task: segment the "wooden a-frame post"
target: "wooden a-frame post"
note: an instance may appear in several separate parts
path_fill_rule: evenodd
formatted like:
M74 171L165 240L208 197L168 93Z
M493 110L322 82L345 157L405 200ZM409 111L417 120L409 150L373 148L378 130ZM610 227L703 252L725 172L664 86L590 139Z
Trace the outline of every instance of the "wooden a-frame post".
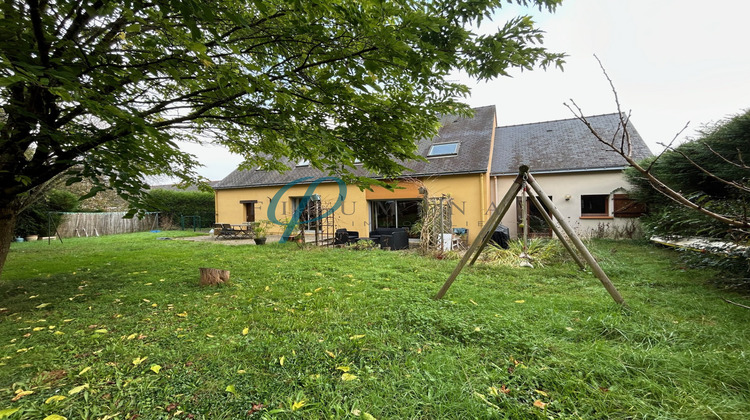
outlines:
M464 255L434 299L441 299L445 294L468 261L471 260L470 265L474 263L491 238L492 234L499 224L502 218L507 212L513 200L527 182L538 195L538 199L531 194L528 195L535 206L540 209L545 221L555 233L581 269L585 268L583 263L549 216L543 211L539 201L550 211L575 247L583 257L615 302L625 306L625 302L619 292L574 231L567 223L556 207L533 177L528 171L528 165L519 167L519 174L493 213L479 233L477 238Z

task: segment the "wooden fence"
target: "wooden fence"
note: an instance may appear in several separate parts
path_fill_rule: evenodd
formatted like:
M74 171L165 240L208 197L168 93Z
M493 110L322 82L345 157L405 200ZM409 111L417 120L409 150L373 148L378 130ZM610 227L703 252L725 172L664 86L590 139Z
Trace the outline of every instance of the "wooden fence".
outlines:
M147 213L144 217L140 218L136 216L128 219L124 218L126 212L107 212L103 213L63 213L62 218L57 227L57 233L63 238L106 235L137 232L153 230L158 228L158 213Z

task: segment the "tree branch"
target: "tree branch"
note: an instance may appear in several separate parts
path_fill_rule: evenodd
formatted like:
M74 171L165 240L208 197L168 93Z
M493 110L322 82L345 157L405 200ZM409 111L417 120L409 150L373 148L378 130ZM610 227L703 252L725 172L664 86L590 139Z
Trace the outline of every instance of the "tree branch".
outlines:
M747 228L749 225L747 220L738 220L712 211L700 205L694 203L678 192L672 189L661 181L648 170L639 165L632 157L632 153L628 153L602 138L602 137L587 119L579 106L571 99L576 111L566 103L564 104L573 114L578 120L585 124L594 137L601 143L607 146L625 159L627 163L647 179L653 188L660 193L668 198L685 207L692 209L732 227L739 228ZM618 115L620 115L620 128L627 130L626 120L624 119L619 100L619 97L613 83L605 71L605 75L611 86L617 108ZM602 67L601 62L597 59Z

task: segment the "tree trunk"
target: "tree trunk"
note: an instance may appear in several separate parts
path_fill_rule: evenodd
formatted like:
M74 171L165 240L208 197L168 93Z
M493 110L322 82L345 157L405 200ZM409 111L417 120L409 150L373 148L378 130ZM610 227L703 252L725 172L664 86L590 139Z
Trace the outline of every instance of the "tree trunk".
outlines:
M0 207L0 279L2 279L2 270L10 250L10 246L14 237L14 233L17 217L17 212L14 206L10 205Z
M200 285L215 285L229 282L230 272L231 271L212 268L199 268L200 272Z

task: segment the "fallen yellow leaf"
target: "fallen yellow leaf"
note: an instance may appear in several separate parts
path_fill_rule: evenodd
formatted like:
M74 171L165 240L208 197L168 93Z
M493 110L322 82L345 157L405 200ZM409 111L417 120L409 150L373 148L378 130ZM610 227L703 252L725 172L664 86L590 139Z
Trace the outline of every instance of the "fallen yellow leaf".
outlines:
M350 340L357 340L365 337L365 335L354 335L349 337Z
M340 366L336 367L337 370L341 370L343 372L349 372L350 368L349 366Z
M10 400L13 402L17 401L25 396L33 394L35 392L29 390L25 391L21 389L19 389L15 391L15 396Z
M43 420L67 420L67 418L63 416L55 414L53 414L45 417Z
M43 303L35 307L38 309L41 309L46 307L50 305L50 303Z
M67 398L66 397L61 395L56 395L48 398L45 402L45 404L49 404L54 402L58 402L63 400Z
M79 393L85 389L89 388L89 384L88 383L83 385L72 388L68 393L68 395L74 395Z
M177 316L180 317L186 317L188 316L187 312L181 312L183 313L178 313Z
M90 369L91 371L91 367L87 367L83 369L78 373L78 376L80 376L89 371Z
M139 365L147 359L149 357L142 357L144 358L138 357L134 359L133 359L132 363L134 366L138 366Z
M516 300L515 303L519 303L520 304L525 303L525 300Z
M108 333L108 330L106 329L97 329L93 332L97 333L104 334Z
M328 356L332 358L336 358L336 356L333 352L326 350L325 352Z
M242 335L244 336L248 334L249 333L249 329L250 328L246 327L242 330Z
M20 410L20 408L10 408L6 409L0 410L0 419L11 416L11 415Z
M282 356L279 358L279 362L280 366L283 366L285 361L285 356Z
M152 364L150 368L151 371L158 374L162 368L160 365L156 364Z
M343 373L341 378L343 382L344 381L351 381L357 379L357 376L353 374L347 373Z
M544 409L548 404L543 402L540 400L534 400L536 401L532 404L536 407L542 409Z
M294 402L292 405L291 409L292 411L296 411L302 408L306 405L306 401L304 400L299 400L301 401Z

